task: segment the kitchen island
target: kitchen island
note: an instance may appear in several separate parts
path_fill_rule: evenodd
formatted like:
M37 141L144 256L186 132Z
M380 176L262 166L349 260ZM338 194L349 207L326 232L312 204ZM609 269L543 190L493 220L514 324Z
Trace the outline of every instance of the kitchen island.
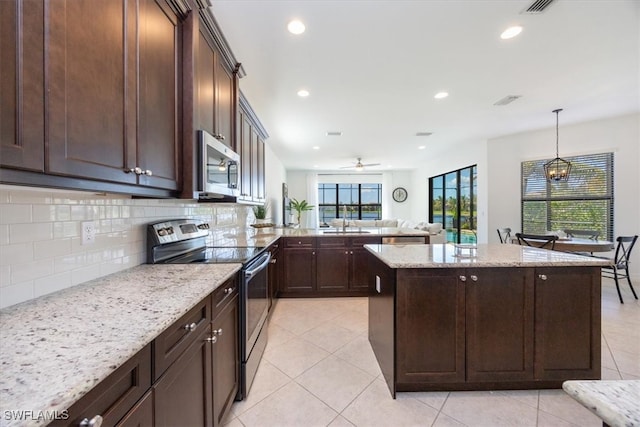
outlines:
M369 297L369 340L393 397L399 391L470 390L560 388L563 381L571 379L600 379L600 268L609 261L570 254L514 245L481 244L474 247L447 245L365 245L369 253L369 276L376 289Z

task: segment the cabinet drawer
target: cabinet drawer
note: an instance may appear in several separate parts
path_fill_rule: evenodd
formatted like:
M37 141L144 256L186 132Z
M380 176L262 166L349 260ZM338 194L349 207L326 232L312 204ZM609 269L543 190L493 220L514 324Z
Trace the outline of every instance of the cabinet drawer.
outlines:
M208 296L157 337L154 341L154 381L158 379L165 371L187 348L208 325L211 320L211 300Z
M90 420L99 414L103 419L103 425L116 425L130 410L151 386L151 344L149 344L101 382L77 402L71 406L68 411L69 418L65 420L55 420L50 426L78 426L85 418Z
M234 296L238 294L238 287L237 285L238 281L235 276L227 281L213 292L213 311L217 314L222 307L229 301L231 301Z
M298 247L315 247L315 237L289 237L284 240L284 246L289 248Z
M342 237L322 237L318 239L318 247L346 247L349 243L348 238Z
M359 237L352 237L351 244L354 247L360 247L366 244L381 244L382 239L381 237L367 236L363 236Z

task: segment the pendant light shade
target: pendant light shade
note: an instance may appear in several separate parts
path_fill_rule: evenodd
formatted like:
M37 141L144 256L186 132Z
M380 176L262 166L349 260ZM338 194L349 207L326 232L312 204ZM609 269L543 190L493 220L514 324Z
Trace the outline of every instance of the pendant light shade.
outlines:
M548 162L544 166L544 170L547 181L551 182L568 181L572 165L570 162L559 157L558 144L559 140L558 121L558 115L563 109L557 109L552 111L556 114L556 158Z

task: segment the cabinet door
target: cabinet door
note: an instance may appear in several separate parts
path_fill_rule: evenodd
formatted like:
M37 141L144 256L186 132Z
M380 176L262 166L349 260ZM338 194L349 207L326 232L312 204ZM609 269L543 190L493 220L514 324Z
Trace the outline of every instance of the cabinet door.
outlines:
M240 193L242 198L245 199L251 200L252 192L252 144L251 135L252 137L252 128L251 123L246 114L241 114L241 127L240 148L241 175L240 184Z
M447 269L420 270L414 269L402 269L397 271L396 300L396 344L397 348L396 363L397 368L396 377L397 384L404 384L434 382L465 382L465 306L464 283L459 280L455 270Z
M259 181L258 176L259 172L258 161L258 148L260 143L260 139L258 134L253 126L252 126L250 135L251 147L251 191L252 199L257 201L259 198Z
M214 73L215 87L215 96L216 132L219 136L222 142L233 149L235 149L235 142L233 129L234 127L234 117L235 111L234 104L236 99L235 94L234 73L226 68L220 54L216 51L216 57Z
M260 200L264 200L266 197L265 180L265 143L262 138L258 137L257 150L256 157L257 155L257 168L256 172L257 178L257 198Z
M316 260L315 249L290 249L288 248L284 250L284 271L282 285L282 292L309 292L316 290Z
M570 268L536 268L535 285L536 289L535 326L535 378L543 380L590 379L599 379L601 366L601 276L599 267L574 267Z
M61 0L48 3L48 83L45 109L48 115L48 147L49 173L128 183L137 184L137 175L123 171L136 167L136 77L136 2L128 0L106 0L97 2L92 0ZM91 20L89 25L87 17L101 17Z
M317 248L317 258L316 262L317 276L317 289L320 291L346 291L349 287L349 265L350 257L348 247L324 248ZM320 241L325 240L322 237Z
M214 120L215 114L215 103L214 99L215 95L214 80L215 55L213 50L204 34L200 25L196 27L200 29L197 34L198 41L196 45L195 59L194 86L196 130L204 130L212 135L216 135Z
M227 415L235 398L239 383L239 361L238 338L239 331L238 324L239 315L238 310L238 299L237 295L228 303L212 322L212 332L217 341L212 344L213 403L214 426L219 426Z
M115 427L151 427L154 425L153 420L153 395L150 390L125 416Z
M205 340L210 336L211 331L210 327L200 333L197 340L187 349L154 385L155 401L154 419L156 427L193 426L207 426L212 424L212 371L211 344Z
M157 0L140 0L139 5L138 31L139 35L138 110L137 165L144 170L150 170L153 175L140 175L139 184L173 190L178 189L179 164L180 158L178 139L178 107L179 85L178 74L181 42L179 36L178 19L165 3Z
M2 99L0 106L0 165L41 172L44 168L44 8L42 0L0 1L0 92Z
M466 301L466 327L467 381L486 381L527 380L533 379L533 331L534 301L533 270L520 268L483 268L461 270L460 277L465 279Z
M370 292L374 291L374 283L371 276L367 274L368 272L368 251L362 247L366 244L377 244L381 243L381 237L355 237L351 239L350 259L350 273L349 288L352 290L358 290Z

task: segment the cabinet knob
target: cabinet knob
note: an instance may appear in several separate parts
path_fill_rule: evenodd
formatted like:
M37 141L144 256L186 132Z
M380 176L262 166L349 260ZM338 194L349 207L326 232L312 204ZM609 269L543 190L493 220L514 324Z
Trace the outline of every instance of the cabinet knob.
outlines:
M213 335L217 335L218 336L222 335L223 331L221 327L220 329L214 329L213 331Z
M217 341L217 337L215 336L211 336L213 337L209 337L204 340L206 342L212 343L216 343Z
M143 172L141 168L139 167L134 167L136 168L132 168L124 171L126 172L124 173L133 173L137 175L141 175Z
M547 276L543 274L539 274L538 277L542 280L547 280Z
M228 288L227 287L224 291L225 294L229 294L233 292L234 290L234 288L232 287Z
M224 135L222 134L219 134L215 135L215 138L221 141L225 140L226 139Z
M351 256L353 253L353 251L350 251Z
M315 251L314 252L313 250L312 255L315 255Z
M183 327L184 329L190 332L196 329L197 325L195 322L193 323L188 324Z
M476 282L478 279L478 277L474 275L471 275L470 277L472 281Z
M269 262L272 264L276 264L277 259L276 261L276 259L273 259Z
M459 276L459 280L463 282L466 282L467 279L466 276Z
M147 169L148 170L144 170L141 174L148 176L152 176L153 175L152 171Z
M103 421L103 417L99 415L96 415L90 420L86 418L81 421L79 425L81 427L99 427L102 425Z
M349 252L350 251L345 251L345 255L346 253L348 256Z

